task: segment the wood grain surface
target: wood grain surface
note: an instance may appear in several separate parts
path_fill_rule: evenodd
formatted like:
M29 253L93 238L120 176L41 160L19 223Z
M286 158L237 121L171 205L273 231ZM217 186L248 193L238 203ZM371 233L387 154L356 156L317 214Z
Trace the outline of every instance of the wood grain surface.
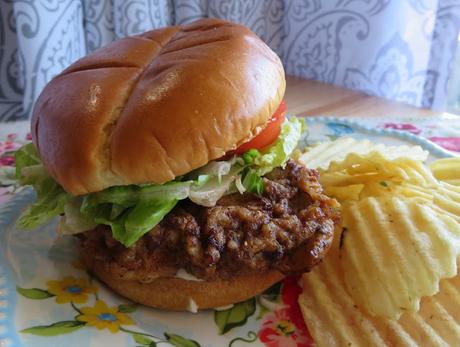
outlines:
M319 116L323 115L340 116L384 117L431 116L441 115L441 113L426 109L411 106L377 97L367 95L363 93L328 84L323 83L291 76L287 76L287 88L285 98L289 113L302 116Z

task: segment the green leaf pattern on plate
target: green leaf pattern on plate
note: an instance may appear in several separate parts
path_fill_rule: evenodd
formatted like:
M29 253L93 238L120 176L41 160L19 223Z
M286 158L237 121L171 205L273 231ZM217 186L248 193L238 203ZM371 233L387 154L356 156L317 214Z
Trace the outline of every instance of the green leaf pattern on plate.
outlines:
M71 333L82 328L85 324L81 322L75 321L60 321L62 322L57 322L50 325L36 326L21 330L22 333L24 333L42 336L54 336Z
M219 334L224 334L234 328L245 324L248 318L254 314L256 309L256 302L255 298L251 298L251 299L235 304L229 309L219 311L215 311L214 315L214 319L219 329Z
M131 330L125 327L127 325L133 325L134 323L129 314L134 312L138 309L138 304L130 303L121 304L111 307L98 297L97 290L88 291L88 288L84 287L85 281L81 278L77 279L69 277L61 281L50 281L47 283L55 282L63 287L65 293L81 293L87 290L88 294L93 294L96 304L93 306L78 307L74 301L55 301L59 304L68 304L75 314L74 320L66 320L53 323L49 325L42 325L34 326L21 330L20 333L48 337L72 333L84 327L86 328L97 327L99 330L104 329L108 329L113 333L123 332L131 335L137 346L143 346L156 347L160 343L166 343L178 347L200 347L199 343L195 341L176 334L168 333L164 333L165 339L144 332ZM44 289L36 288L24 288L17 286L16 289L19 294L28 299L37 300L41 300L57 296ZM83 297L79 303L84 305L89 299L89 297ZM87 283L93 283L93 279L90 273L86 273L90 277ZM73 266L80 270L77 266Z
M135 334L132 334L134 341L139 344L145 346L151 346L153 342L154 345L153 346L157 345L156 344L153 340L143 335L134 333Z
M164 333L165 337L167 341L171 344L176 347L200 347L200 344L194 340L188 339L178 335L169 333Z
M22 288L18 286L16 288L17 292L21 294L23 296L30 299L39 300L46 299L54 296L54 295L45 290L36 288L29 288L31 289L23 288Z

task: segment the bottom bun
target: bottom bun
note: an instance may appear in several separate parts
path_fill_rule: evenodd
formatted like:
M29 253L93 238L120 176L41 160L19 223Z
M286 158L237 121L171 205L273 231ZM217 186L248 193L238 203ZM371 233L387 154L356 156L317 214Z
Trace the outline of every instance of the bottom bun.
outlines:
M93 262L87 265L92 272L109 287L119 294L135 302L151 307L171 310L196 312L198 310L222 307L246 300L262 292L277 282L284 278L283 274L277 271L271 271L264 273L255 273L251 275L240 276L228 281L197 281L185 280L180 278L166 277L159 278L149 283L141 283L136 281L122 280L113 276L109 273L105 271L101 263Z

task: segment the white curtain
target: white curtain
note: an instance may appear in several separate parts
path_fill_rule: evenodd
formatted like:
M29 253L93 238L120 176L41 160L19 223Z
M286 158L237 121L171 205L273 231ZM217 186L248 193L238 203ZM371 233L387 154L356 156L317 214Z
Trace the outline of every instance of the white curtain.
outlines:
M168 25L190 22L203 17L216 17L228 19L249 26L279 54L284 62L287 73L360 90L367 93L415 105L438 109L443 108L446 97L447 84L457 45L457 38L460 26L460 0L34 0L0 0L0 121L30 118L33 103L46 83L55 75L78 58L117 38Z

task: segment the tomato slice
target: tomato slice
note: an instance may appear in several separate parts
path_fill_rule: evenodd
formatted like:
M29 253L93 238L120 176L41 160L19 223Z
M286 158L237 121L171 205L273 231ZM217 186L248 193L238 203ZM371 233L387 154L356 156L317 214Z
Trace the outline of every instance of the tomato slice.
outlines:
M241 154L251 149L261 149L273 143L278 137L280 133L282 123L284 122L286 109L285 103L286 102L282 101L264 129L255 137L249 141L239 146L236 150L232 151L232 154Z

